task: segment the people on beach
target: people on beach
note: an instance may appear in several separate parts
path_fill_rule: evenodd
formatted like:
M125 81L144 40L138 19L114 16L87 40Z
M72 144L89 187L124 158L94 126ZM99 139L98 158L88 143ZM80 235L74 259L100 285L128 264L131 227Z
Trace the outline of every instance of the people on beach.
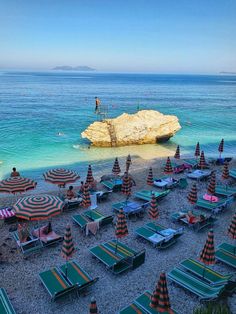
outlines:
M84 183L85 182L81 181L81 185L79 190L79 194L81 194L82 195L84 191Z
M73 186L69 186L69 187L66 193L66 197L65 202L69 202L74 201L72 202L76 201L79 201L79 199L73 189Z
M100 104L101 102L99 98L97 97L95 97L95 113L99 113L100 109Z
M188 213L183 215L181 218L186 218L188 222L188 223L193 224L197 223L198 222L203 221L205 219L204 215L196 216L195 217L193 213L190 209L190 211L188 211Z
M20 174L16 169L14 166L11 173L11 177L19 177L20 175Z

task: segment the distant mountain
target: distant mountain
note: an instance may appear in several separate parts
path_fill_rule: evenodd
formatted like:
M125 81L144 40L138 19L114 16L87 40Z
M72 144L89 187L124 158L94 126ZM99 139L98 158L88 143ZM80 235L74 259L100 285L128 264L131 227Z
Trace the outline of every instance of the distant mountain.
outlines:
M227 74L232 75L236 75L236 72L227 72L223 71L219 73L222 74Z
M52 69L53 70L69 71L94 71L96 70L92 68L87 66L78 66L74 67L70 66L57 66Z

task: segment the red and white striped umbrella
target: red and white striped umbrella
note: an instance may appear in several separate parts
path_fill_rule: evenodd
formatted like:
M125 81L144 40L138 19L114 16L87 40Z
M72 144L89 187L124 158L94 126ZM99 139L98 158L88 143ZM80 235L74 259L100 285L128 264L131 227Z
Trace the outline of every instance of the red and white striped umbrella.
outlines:
M27 178L17 177L10 177L10 178L3 180L0 183L0 192L3 193L11 193L13 194L18 193L22 193L35 188L37 184L36 182L32 180Z
M58 168L59 169L54 169L50 170L43 174L45 181L60 186L64 186L67 184L73 183L80 178L79 174L76 172L68 169Z

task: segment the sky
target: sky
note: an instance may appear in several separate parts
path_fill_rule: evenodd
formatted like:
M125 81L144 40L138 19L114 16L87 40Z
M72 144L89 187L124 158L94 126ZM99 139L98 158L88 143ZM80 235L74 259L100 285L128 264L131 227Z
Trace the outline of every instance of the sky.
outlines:
M186 73L205 73L214 74L223 71L236 72L236 0L92 0L0 0L0 69L27 69L47 70L59 65L85 65L93 67L99 71L122 72Z

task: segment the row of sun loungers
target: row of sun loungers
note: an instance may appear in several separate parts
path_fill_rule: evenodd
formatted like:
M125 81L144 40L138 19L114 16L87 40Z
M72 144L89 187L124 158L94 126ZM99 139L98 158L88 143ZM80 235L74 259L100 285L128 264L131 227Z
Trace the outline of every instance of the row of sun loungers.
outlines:
M55 267L49 270L40 273L39 276L41 281L48 292L50 296L53 301L62 296L73 291L80 292L92 285L99 279L97 278L92 278L82 269L78 263L74 261L71 261L59 267Z
M233 198L219 198L217 202L213 202L206 200L202 198L199 198L196 203L196 207L202 208L206 210L210 211L215 214L222 211L222 210L226 209L229 204L233 201Z
M236 268L236 246L226 243L223 243L219 245L218 248L215 253L216 258L220 261L234 268Z
M5 290L6 289L0 288L0 313L3 314L16 314L16 313L11 303Z
M104 264L110 270L115 274L119 274L130 269L134 269L138 267L145 262L145 250L140 251L136 251L132 249L124 244L119 242L118 244L116 240L112 240L102 244L94 247L90 249L91 254Z
M166 228L159 224L149 223L144 226L139 228L135 231L137 235L143 238L149 242L153 244L153 246L158 248L160 249L164 249L174 244L179 237L183 234L183 228L176 230L170 228Z
M170 190L169 189L161 192L146 190L142 190L138 192L135 193L134 196L139 199L149 202L151 201L152 195L153 193L158 201L159 200L160 200L169 194Z

